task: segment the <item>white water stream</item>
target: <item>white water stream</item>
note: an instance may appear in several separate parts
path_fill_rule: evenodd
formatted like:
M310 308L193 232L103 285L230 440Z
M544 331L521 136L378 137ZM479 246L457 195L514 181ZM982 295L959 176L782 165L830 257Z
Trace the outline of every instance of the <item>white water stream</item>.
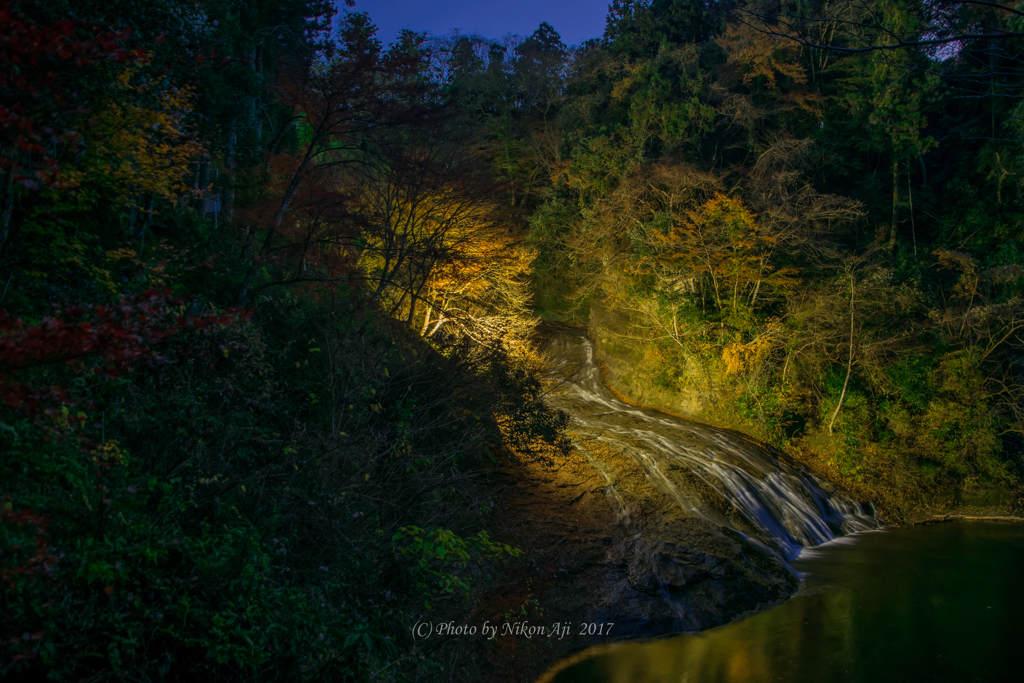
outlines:
M687 514L708 517L704 503L675 472L689 473L726 500L758 534L781 549L787 560L797 557L803 548L817 546L841 535L878 528L878 520L854 500L828 492L819 480L796 463L791 463L736 433L647 409L632 406L618 400L602 385L592 343L580 329L552 327L546 345L551 377L559 382L550 401L570 414L574 430L597 435L594 440L628 456L651 484L674 500ZM608 483L611 500L617 503L619 517L627 514L613 478L583 445L577 444ZM717 517L715 523L729 523Z

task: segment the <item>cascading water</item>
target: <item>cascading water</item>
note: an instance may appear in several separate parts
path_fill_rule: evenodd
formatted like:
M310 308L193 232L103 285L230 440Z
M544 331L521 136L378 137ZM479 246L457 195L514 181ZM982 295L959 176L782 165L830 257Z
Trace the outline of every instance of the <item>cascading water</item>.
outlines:
M615 398L600 381L600 371L595 362L593 344L582 331L569 328L548 328L546 347L551 377L558 381L549 401L570 414L578 446L609 485L609 495L621 519L628 524L628 513L611 474L584 441L610 449L629 458L650 484L673 500L685 514L740 533L745 538L765 542L789 560L799 555L802 549L826 543L840 535L878 528L878 521L856 502L825 490L820 481L798 465L788 462L739 434L651 410L628 405ZM718 496L739 515L715 510L707 504L707 496Z

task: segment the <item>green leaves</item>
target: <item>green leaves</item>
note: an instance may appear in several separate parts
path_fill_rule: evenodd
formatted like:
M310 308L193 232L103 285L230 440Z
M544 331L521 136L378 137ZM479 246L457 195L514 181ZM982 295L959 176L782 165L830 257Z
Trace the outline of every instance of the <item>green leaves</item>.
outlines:
M392 547L400 554L410 558L414 563L414 579L422 591L444 595L458 591L468 597L470 590L470 582L458 574L472 561L479 565L484 558L498 561L519 555L522 551L507 544L494 542L485 530L466 540L449 530L438 527L429 532L421 527L404 526L391 537Z

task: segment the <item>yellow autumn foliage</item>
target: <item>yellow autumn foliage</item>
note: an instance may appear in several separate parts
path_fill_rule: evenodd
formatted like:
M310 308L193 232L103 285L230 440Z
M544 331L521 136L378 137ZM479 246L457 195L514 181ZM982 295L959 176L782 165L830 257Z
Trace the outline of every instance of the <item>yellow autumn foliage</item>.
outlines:
M203 148L186 129L185 120L192 109L193 94L187 87L165 88L160 83L141 79L141 66L128 66L116 76L110 89L110 95L100 110L93 115L85 154L78 163L67 165L61 172L60 180L63 187L103 186L116 191L120 205L137 204L143 195L172 200L190 191L187 185L193 162L201 156Z
M732 375L750 371L762 363L767 357L771 349L771 340L767 337L760 337L747 344L738 342L725 346L722 353L722 358L726 367L726 374Z

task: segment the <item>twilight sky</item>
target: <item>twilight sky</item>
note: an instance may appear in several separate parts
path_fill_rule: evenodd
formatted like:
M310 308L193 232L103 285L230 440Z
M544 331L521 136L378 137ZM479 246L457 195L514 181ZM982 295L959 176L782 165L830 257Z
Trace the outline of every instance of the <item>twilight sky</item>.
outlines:
M573 45L587 39L600 37L603 33L609 0L356 0L356 11L367 12L379 29L378 36L385 45L391 43L402 28L442 35L457 27L464 34L478 33L488 38L497 39L510 32L524 36L529 35L545 20L557 30L567 45Z

